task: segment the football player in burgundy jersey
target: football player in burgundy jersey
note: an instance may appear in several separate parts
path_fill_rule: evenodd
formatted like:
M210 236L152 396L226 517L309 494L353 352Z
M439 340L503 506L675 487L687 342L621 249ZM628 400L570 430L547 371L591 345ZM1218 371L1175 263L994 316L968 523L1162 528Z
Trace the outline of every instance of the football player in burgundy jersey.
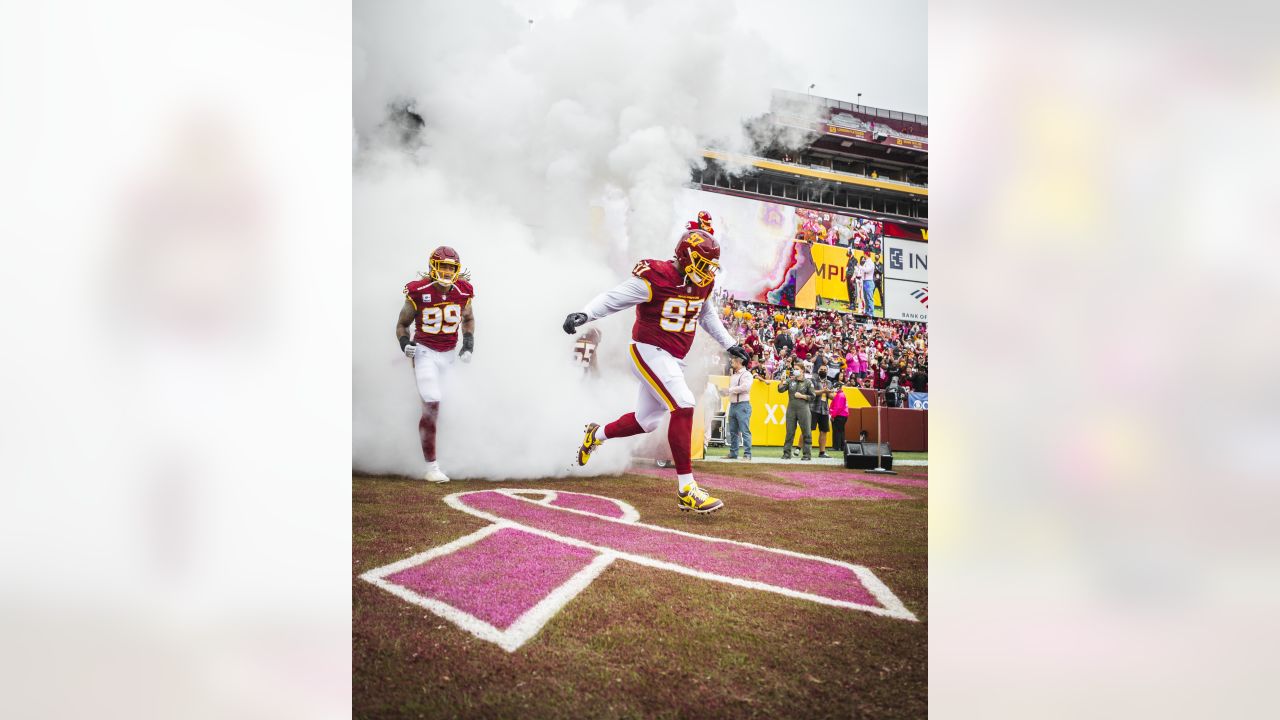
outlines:
M598 374L598 366L596 362L596 355L601 339L601 333L598 328L591 327L574 340L573 360L576 366L582 368L584 377L590 377Z
M421 446L428 467L422 479L439 484L450 480L439 468L436 456L436 427L441 397L441 380L455 360L454 348L458 346L461 330L461 346L457 355L465 362L469 360L474 347L473 336L475 324L471 304L474 293L467 274L462 272L458 253L450 247L440 246L431 254L428 272L418 280L407 283L404 288L405 301L399 313L396 332L402 351L412 360L418 389L423 405L419 426ZM413 325L412 341L408 328Z
M715 307L703 307L712 294L721 249L712 235L699 228L686 231L677 244L673 260L642 260L633 267L631 279L591 300L582 312L569 313L562 329L572 335L579 326L634 306L637 312L629 351L634 373L642 381L636 410L604 426L588 423L578 455L578 465L585 465L593 451L607 439L630 436L653 431L665 415L670 414L668 440L677 471L677 493L679 509L707 513L723 508L723 503L700 489L692 476L690 457L691 433L695 399L684 378L682 368L699 325L732 354L746 359L746 353L726 330Z

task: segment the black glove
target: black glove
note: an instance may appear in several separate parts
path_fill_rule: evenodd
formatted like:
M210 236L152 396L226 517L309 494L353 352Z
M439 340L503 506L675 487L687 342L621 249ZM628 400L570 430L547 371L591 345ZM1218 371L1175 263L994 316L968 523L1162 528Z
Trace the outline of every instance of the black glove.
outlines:
M578 327L588 322L588 317L585 313L575 312L567 315L562 327L566 334L574 334Z
M469 362L474 349L474 344L473 333L463 333L463 336L461 346L459 353L460 358L465 362Z
M727 352L731 355L739 358L744 362L749 361L750 357L749 353L740 345L735 345L727 349Z

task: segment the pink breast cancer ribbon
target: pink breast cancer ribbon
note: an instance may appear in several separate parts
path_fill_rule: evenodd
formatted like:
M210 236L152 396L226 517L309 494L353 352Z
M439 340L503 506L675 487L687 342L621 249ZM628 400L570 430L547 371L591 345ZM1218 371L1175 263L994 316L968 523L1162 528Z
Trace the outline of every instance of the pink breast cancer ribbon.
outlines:
M918 619L868 568L825 558L639 523L639 515L629 504L615 499L582 493L518 489L493 489L452 494L443 499L448 506L491 522L488 526L451 542L362 574L361 578L405 600L429 610L482 639L493 642L511 653L533 637L553 616L615 561L623 560L684 575L914 622Z

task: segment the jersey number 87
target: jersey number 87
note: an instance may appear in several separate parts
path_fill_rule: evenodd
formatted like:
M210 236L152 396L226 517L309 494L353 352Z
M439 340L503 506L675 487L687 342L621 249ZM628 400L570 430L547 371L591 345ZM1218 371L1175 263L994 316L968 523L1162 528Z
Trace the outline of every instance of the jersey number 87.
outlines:
M704 301L700 300L687 301L681 298L668 298L664 304L662 310L662 319L659 324L662 329L672 332L693 332L696 328L698 313Z
M451 304L440 307L431 306L423 309L421 320L422 331L428 334L450 334L456 332L461 320L461 309L459 305Z

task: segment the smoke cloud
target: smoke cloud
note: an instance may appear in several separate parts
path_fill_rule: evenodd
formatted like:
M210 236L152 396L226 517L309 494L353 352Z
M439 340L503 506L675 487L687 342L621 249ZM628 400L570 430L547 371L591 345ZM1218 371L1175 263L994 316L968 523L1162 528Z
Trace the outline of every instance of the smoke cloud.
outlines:
M757 143L743 123L769 110L771 88L796 84L755 32L726 13L723 3L681 1L651 3L594 2L573 8L557 3L530 13L491 3L449 4L449 23L441 24L433 4L390 2L357 4L354 21L353 340L353 466L361 472L415 474L424 469L415 428L420 405L409 361L400 354L393 332L403 285L426 268L428 255L438 244L457 248L475 284L476 352L472 364L456 363L445 384L439 445L441 467L454 477L518 478L566 475L584 422L608 420L633 407L638 387L622 361L632 313L600 321L602 378L585 384L570 363L571 339L558 328L565 315L623 279L637 258L670 256L678 223L672 204L707 145L748 153ZM627 444L607 444L591 472L616 472L628 462Z

